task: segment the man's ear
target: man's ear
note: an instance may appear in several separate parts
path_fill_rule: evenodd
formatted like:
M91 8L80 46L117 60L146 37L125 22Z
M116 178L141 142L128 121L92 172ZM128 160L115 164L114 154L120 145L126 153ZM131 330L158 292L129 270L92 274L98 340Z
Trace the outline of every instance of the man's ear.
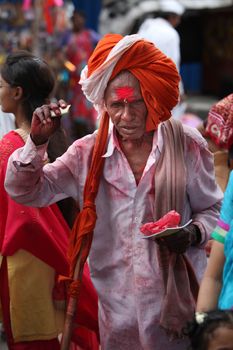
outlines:
M22 87L18 86L17 86L13 88L13 98L16 100L20 100L23 96L23 91Z

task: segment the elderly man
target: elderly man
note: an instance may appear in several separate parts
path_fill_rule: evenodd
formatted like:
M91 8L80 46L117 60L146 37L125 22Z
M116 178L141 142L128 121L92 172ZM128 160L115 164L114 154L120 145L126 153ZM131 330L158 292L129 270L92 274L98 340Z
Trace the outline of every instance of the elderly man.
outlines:
M7 174L6 189L16 201L33 206L46 206L62 198L73 196L82 210L91 210L90 227L95 220L94 192L97 217L89 259L92 279L99 297L99 318L101 345L104 350L185 349L188 341L180 338L182 328L194 311L198 285L197 280L201 277L206 265L206 259L203 247L217 221L222 193L215 183L212 158L205 141L197 131L170 122L170 111L177 102L179 77L174 63L152 44L136 35L123 37L117 34L110 34L101 39L82 74L81 83L83 91L89 100L93 102L101 117L99 130L73 143L65 154L53 163L45 165L47 141L59 125L62 108L67 105L64 101L43 106L34 112L30 136L27 141L25 147L15 152L10 159ZM142 223L154 221L173 209L181 214L183 224L192 219L192 223L172 236L160 240L158 244L152 240L142 238L140 230ZM91 186L89 181L94 171L96 175ZM57 118L51 116L52 110ZM109 117L112 123L108 126ZM85 200L88 193L90 198Z

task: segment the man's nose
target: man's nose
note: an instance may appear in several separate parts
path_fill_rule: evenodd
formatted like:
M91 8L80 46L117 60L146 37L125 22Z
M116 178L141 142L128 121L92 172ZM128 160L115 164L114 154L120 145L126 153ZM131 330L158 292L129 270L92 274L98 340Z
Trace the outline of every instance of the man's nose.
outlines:
M132 111L130 107L130 105L131 104L125 103L123 108L122 115L122 119L127 120L131 120L133 117Z

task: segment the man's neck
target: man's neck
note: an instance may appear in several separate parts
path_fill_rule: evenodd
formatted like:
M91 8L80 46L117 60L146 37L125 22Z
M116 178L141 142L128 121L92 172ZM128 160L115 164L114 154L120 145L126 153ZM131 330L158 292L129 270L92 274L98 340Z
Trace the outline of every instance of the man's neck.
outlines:
M125 150L129 150L131 149L137 152L139 150L144 148L145 147L152 146L153 140L153 132L147 132L149 133L145 133L141 138L137 139L125 139L119 136L118 135L119 143L123 151Z
M142 138L134 140L129 140L119 139L120 146L131 168L135 178L135 180L137 184L139 183L141 178L149 156L151 152L153 141L153 132L148 133L144 134Z

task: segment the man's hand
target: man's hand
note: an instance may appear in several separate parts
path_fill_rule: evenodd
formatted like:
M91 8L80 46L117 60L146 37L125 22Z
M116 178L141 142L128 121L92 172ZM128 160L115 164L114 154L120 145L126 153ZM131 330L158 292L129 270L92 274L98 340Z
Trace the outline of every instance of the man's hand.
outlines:
M31 138L35 145L40 145L48 141L49 137L60 127L61 112L60 108L67 108L67 103L63 100L60 99L58 103L52 103L39 107L34 111L32 120L31 125ZM56 116L52 118L51 113L53 111Z
M192 245L194 245L200 243L201 239L201 233L198 227L195 225L191 223L191 224L175 233L162 239L163 244L165 244L171 252L174 252L180 254L185 253L186 250Z

